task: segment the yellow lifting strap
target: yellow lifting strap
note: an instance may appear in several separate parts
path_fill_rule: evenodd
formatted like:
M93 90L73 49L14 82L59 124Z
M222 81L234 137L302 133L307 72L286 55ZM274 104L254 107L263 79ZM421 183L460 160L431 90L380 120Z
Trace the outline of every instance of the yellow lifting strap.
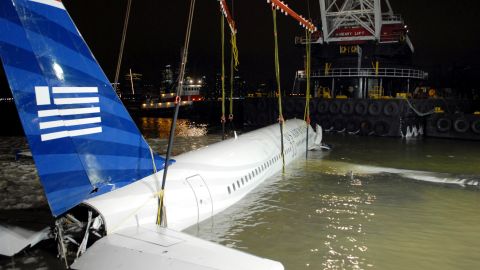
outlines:
M304 116L304 120L308 123L306 124L310 124L310 106L309 108L310 102L311 90L310 86L311 72L311 45L310 41L311 37L311 33L307 30L306 31L306 65L305 69L306 77L306 102Z
M162 217L164 205L164 190L162 189L156 194L158 198L158 207L156 223L158 225L162 225L162 221L164 220Z
M238 57L238 51L236 37L236 33L232 32L231 33L231 41L230 39L231 45L231 53L230 84L230 93L229 120L233 122L233 102L234 82L234 75L235 71L238 71L239 60Z
M279 117L278 119L280 128L281 140L281 145L282 167L282 171L285 172L285 166L284 143L284 136L283 132L284 126L284 121L282 107L282 96L280 76L280 67L279 54L278 37L277 24L276 9L272 8L273 19L274 29L275 53L275 69L276 79L278 91L278 101Z
M237 43L236 33L231 33L231 40L232 54L233 64L235 71L238 71L239 61L239 54L238 50Z
M311 76L311 34L312 33L307 30L306 31L306 65L305 69L306 77L306 100L304 116L304 120L306 123L306 158L308 158L308 140L309 136L310 116L310 104L311 88L310 90L311 84L310 80Z
M220 16L221 20L221 41L222 67L221 81L222 93L222 99L221 97L222 105L222 114L221 118L222 128L222 140L226 139L225 138L225 124L226 120L225 115L225 27L224 16L222 15Z

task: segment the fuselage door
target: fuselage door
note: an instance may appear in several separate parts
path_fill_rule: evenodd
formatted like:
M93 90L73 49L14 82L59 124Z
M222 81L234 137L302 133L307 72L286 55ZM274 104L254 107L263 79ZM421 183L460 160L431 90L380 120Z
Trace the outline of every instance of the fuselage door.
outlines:
M192 189L194 193L197 205L197 223L203 220L212 216L213 214L213 203L211 195L208 187L203 179L200 175L196 175L186 178L187 183L189 184Z

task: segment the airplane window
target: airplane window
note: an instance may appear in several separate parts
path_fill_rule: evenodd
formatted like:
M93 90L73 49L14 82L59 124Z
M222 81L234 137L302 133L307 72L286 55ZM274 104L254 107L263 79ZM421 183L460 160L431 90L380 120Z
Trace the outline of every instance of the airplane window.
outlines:
M227 187L228 191L228 194L231 194L231 190L229 186Z
M237 179L237 184L240 189L240 183Z
M242 185L244 185L244 181L243 178L241 179Z
M251 174L249 172L249 178L251 181L252 177Z
M255 170L255 175L259 174L258 173L257 167Z
M232 186L233 186L233 190L236 191L235 183L233 183Z

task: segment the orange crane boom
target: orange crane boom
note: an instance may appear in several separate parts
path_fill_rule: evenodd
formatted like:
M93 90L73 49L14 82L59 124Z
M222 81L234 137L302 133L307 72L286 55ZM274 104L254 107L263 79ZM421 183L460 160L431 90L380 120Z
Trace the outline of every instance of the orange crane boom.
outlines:
M298 14L290 8L289 9L288 5L283 2L279 0L267 0L267 3L271 4L273 8L277 8L275 9L279 10L286 15L290 15L290 16L298 21L300 25L312 33L316 32L317 28L313 23L306 19L302 16Z
M221 11L225 18L226 18L232 33L235 34L236 34L237 31L235 22L230 12L226 2L225 0L219 0L220 6Z

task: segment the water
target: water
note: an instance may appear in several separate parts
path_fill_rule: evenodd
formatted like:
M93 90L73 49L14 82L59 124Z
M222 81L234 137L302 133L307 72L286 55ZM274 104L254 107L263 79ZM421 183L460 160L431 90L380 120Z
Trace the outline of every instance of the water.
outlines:
M188 229L191 234L252 253L282 262L287 269L480 269L480 195L478 187L480 176L480 143L438 140L425 140L409 141L387 138L346 137L336 134L325 139L335 147L331 153L314 152L310 154L309 160L299 160L287 168L286 175L279 174L268 181L239 204L208 221Z
M335 147L332 152L311 152L308 160L301 159L289 166L285 174L278 174L267 181L238 204L209 220L188 229L188 233L261 256L281 261L287 269L480 269L480 190L477 183L480 178L480 142L437 140L406 140L387 138L355 137L339 135L329 135L324 139ZM31 161L13 162L12 149L25 147L25 141L20 138L2 138L0 142L1 181L0 217L22 214L23 209L45 204L41 192L35 193L35 170ZM61 269L61 264L55 262L52 246L42 246L12 259L0 258L0 269ZM184 121L180 121L174 154L201 147L220 140L220 135L204 126ZM137 122L155 151L164 153L170 121L153 118L142 118ZM28 200L24 199L26 193L30 194Z

